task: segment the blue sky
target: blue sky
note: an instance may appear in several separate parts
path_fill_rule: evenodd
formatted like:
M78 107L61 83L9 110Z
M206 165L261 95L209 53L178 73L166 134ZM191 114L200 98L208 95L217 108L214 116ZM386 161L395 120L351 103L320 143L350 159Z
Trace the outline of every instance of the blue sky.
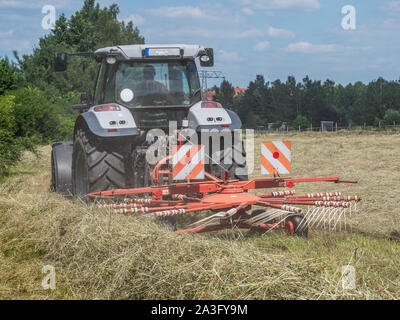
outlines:
M257 74L263 74L267 80L274 80L278 78L285 81L288 75L294 75L298 80L307 75L314 79L330 79L343 84L358 81L368 82L381 76L390 80L399 80L400 73L400 0L247 0L157 1L99 0L101 5L119 4L121 11L119 20L132 20L139 28L147 43L198 43L215 49L215 69L223 72L228 80L236 86L246 87L249 81L254 79ZM83 0L41 0L28 2L21 0L0 0L0 56L12 56L12 50L16 49L20 53L30 53L40 37L50 31L42 30L41 23L44 16L41 9L45 5L53 5L56 9L57 16L63 12L69 16L82 7ZM353 5L356 10L356 30L343 30L341 23L344 16L341 11L344 5Z

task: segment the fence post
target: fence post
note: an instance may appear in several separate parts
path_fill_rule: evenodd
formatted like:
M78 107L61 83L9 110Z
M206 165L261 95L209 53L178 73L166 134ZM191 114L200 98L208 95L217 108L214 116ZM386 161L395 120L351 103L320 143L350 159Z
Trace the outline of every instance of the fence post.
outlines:
M338 132L338 123L336 121L335 125L336 129L336 132Z

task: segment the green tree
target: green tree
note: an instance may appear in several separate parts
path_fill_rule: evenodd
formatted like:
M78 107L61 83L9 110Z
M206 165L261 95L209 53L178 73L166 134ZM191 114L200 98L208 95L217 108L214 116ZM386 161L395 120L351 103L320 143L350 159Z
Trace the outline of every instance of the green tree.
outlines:
M223 80L219 88L218 87L214 88L216 94L213 98L213 100L218 102L222 104L225 108L231 109L233 105L233 101L234 89L231 83L225 80Z
M245 128L255 128L259 125L263 125L261 124L263 123L259 116L254 114L255 113L250 113L246 119L245 126Z
M118 20L119 8L116 4L103 8L93 0L85 0L83 7L68 19L63 13L57 20L54 29L49 34L39 39L39 43L31 55L24 55L20 58L17 52L14 53L24 77L24 84L38 88L52 95L74 91L79 92L93 92L93 80L96 76L98 66L93 60L81 57L75 57L69 60L69 65L67 73L54 73L53 68L54 59L57 52L89 52L105 46L144 43L144 38L139 34L139 30L130 22L126 24Z
M295 129L302 128L300 129L305 129L309 127L310 125L309 121L308 120L305 116L299 115L298 115L292 123L292 124Z
M388 109L385 113L384 117L383 117L385 125L391 125L395 124L399 125L400 123L400 111L391 109Z
M0 95L3 95L7 89L8 90L15 89L16 87L17 79L16 70L17 72L16 67L11 64L10 63L7 57L5 58L0 58Z

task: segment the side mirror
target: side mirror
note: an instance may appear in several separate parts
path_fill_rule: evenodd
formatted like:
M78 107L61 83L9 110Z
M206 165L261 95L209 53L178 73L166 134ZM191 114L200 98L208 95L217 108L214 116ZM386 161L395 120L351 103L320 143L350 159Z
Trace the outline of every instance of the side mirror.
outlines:
M84 94L81 94L80 99L81 103L84 104L91 105L93 101L93 99L92 94L88 93Z
M88 109L89 109L93 102L93 98L91 94L89 93L85 94L81 94L80 99L81 103L79 104L75 104L71 107L76 110L80 110L82 112Z
M214 59L213 48L205 48L205 52L204 54L200 56L200 66L203 67L212 67L214 64Z
M67 57L68 57L66 53L57 53L54 64L54 68L55 72L62 72L66 71L67 67Z

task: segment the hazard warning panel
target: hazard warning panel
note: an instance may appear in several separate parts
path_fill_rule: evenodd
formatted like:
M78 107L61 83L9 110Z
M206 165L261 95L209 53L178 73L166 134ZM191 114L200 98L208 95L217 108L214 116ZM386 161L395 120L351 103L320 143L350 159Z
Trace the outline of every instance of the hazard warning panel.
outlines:
M172 164L172 172L173 180L185 180L204 179L204 170L205 150L204 146L200 145L194 145L186 144L184 145L175 147L173 151Z
M291 167L291 141L265 141L261 143L261 174L289 174Z

